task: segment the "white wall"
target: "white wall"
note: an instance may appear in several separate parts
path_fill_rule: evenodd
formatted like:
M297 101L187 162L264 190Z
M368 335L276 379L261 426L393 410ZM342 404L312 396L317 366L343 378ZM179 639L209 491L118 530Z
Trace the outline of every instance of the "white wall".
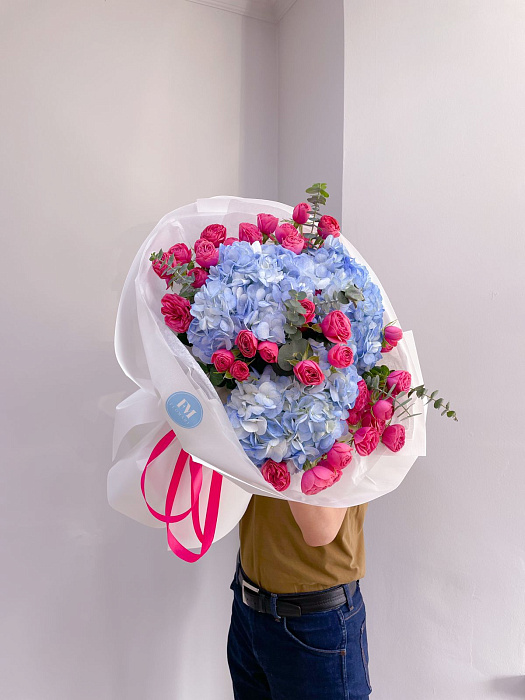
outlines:
M315 182L326 182L330 196L324 212L341 220L342 202L343 125L343 81L344 75L343 0L297 0L278 25L279 47L279 200L293 205L306 199L305 189Z
M2 425L3 474L0 492L2 629L0 635L0 696L5 700L141 700L156 697L184 700L232 698L226 659L226 638L231 606L231 582L238 542L236 530L219 542L196 564L186 564L167 552L163 531L145 528L110 509L106 499L106 479L111 457L112 412L115 404L135 387L120 370L113 353L114 318L124 278L139 245L163 214L198 197L222 194L275 198L277 194L277 138L276 33L274 25L182 0L3 1L0 11L0 95L0 228L2 235L2 395L5 402Z
M449 399L460 420L456 424L429 407L427 457L419 459L397 491L370 504L365 529L368 569L362 585L368 612L371 680L374 700L475 700L525 697L525 589L523 432L521 410L521 355L525 342L521 303L523 298L525 143L525 3L515 0L443 0L439 2L345 0L345 108L344 231L380 276L405 329L413 329L427 386Z

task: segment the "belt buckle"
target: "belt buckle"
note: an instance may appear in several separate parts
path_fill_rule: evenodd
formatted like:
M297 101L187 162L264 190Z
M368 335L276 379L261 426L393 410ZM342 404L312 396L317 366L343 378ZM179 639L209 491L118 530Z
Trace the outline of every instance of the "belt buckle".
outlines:
M245 592L245 588L247 588L251 590L255 593L259 593L260 589L250 584L243 579L242 578L241 587L242 599L245 604L250 607L246 599Z

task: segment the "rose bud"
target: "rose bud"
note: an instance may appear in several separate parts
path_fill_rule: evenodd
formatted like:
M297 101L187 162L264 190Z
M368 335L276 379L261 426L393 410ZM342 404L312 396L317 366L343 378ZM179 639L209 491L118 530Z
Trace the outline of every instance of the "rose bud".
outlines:
M174 293L167 293L162 297L161 304L161 312L165 317L165 322L168 327L176 333L186 333L193 318L190 312L190 301L186 298Z
M265 362L270 363L274 363L278 361L278 356L279 348L277 344L271 341L261 341L258 345L257 349L261 357Z
M342 442L336 442L331 449L327 452L325 460L327 463L335 469L342 469L351 463L352 457L352 448L348 443Z
M285 237L292 232L296 232L298 230L292 224L288 223L284 223L280 225L275 229L275 235L278 242L281 244Z
M405 427L401 424L390 424L384 431L382 437L382 442L391 450L395 452L399 451L405 445Z
M283 247L297 254L301 253L306 243L305 238L295 228L294 231L287 234L283 240L281 244Z
M398 342L402 339L403 333L401 329L395 326L386 326L384 330L384 336L386 343L394 347L396 346Z
M310 204L306 203L307 202L302 202L295 206L293 212L292 217L295 222L299 224L303 224L307 222L311 208Z
M340 227L338 222L333 216L324 215L319 219L318 226L318 232L320 236L325 240L329 234L335 237L340 236Z
M219 252L212 242L201 238L196 241L194 246L196 263L202 267L207 268L217 265L219 258Z
M244 362L240 360L236 360L230 367L229 371L233 378L238 381L245 381L248 377L250 371L248 365Z
M365 456L369 455L378 445L380 437L379 433L375 428L366 426L359 429L354 433L354 446L356 450L360 455Z
M328 352L327 358L329 363L336 368L344 368L350 366L354 360L353 352L350 346L341 343L332 346Z
M274 232L279 223L279 219L275 216L268 214L262 213L257 215L257 225L259 230L263 233L268 235Z
M224 240L223 245L230 245L239 240L233 237L229 237Z
M334 483L336 475L332 469L319 462L317 465L303 472L301 480L301 491L307 495L314 495L330 486Z
M315 304L312 300L306 298L298 301L305 310L305 324L310 322L314 319L315 313Z
M235 342L242 354L246 357L254 357L256 353L258 345L258 340L251 330L241 330L237 335Z
M289 487L290 483L290 474L284 461L280 462L276 462L271 459L267 459L263 464L261 470L263 478L277 490L282 491Z
M373 414L377 419L384 420L388 420L392 417L393 411L393 405L392 400L388 399L380 399L373 405L371 410Z
M262 243L262 234L255 224L247 223L239 223L239 241L246 241L250 243L257 241Z
M188 276L194 276L194 280L191 284L192 287L197 288L202 287L205 283L209 275L208 271L202 268L197 267L187 271Z
M385 346L381 348L381 353L385 353L389 352L395 347L389 344L386 344Z
M392 395L396 395L402 392L408 391L410 389L411 381L411 375L409 372L401 370L393 370L388 376L386 380L386 384L388 391L393 385Z
M235 360L235 356L230 350L224 349L220 349L212 353L211 360L218 372L222 372L223 373L230 370L231 366Z
M359 393L353 406L354 410L362 411L368 404L370 399L370 394L367 386L365 380L360 380L357 385Z
M200 238L211 241L216 248L222 242L226 239L227 230L223 225L217 224L211 224L204 229L200 234Z
M293 366L293 370L295 375L299 381L306 385L312 386L321 384L324 381L325 377L318 363L313 360L302 360Z
M174 254L174 261L177 265L181 265L190 262L192 257L192 253L190 249L186 244L182 243L177 243L168 249L168 255Z
M346 315L340 310L334 310L324 317L321 323L321 329L325 337L333 343L338 343L346 341L350 338L352 334L350 321Z

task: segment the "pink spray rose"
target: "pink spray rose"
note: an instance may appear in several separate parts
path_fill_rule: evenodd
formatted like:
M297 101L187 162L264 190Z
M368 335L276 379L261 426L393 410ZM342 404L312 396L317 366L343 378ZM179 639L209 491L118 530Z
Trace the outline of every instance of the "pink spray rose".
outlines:
M348 425L350 426L354 426L359 424L362 418L362 413L361 411L354 408L352 409L348 409L349 413L349 415L347 419L346 420Z
M352 448L348 443L342 442L335 442L332 448L327 452L325 460L327 463L335 469L343 469L352 461Z
M208 268L217 265L219 257L219 252L212 242L201 238L196 241L194 246L196 263L204 268Z
M394 396L401 392L409 391L411 383L411 375L409 372L401 370L393 370L388 376L386 380L386 384L388 391L393 385L394 387L392 394Z
M361 423L362 427L370 427L376 429L380 436L382 434L385 428L386 424L386 420L377 418L375 416L370 410L363 413Z
M326 338L332 342L336 343L345 342L350 338L352 333L350 320L348 318L341 310L336 310L331 312L324 317L321 323L321 329Z
M168 280L171 276L171 268L167 265L167 261L169 257L169 252L163 252L161 259L153 261L152 265L153 269L158 276L162 279ZM169 286L168 281L166 286Z
M236 336L235 343L245 357L254 357L256 353L258 345L258 340L251 330L241 330Z
M333 469L319 462L317 465L303 472L301 480L301 491L307 495L314 495L332 485L336 480L337 475Z
M360 455L365 456L369 455L378 445L380 436L378 431L372 427L363 427L354 432L354 445L356 450Z
M307 222L311 208L310 204L306 203L307 202L302 202L295 206L293 212L292 217L295 222L299 224L303 224Z
M395 326L386 326L384 330L384 336L385 340L390 346L395 347L397 344L403 337L403 333L401 329Z
M327 358L329 363L336 368L344 368L350 366L354 360L353 352L349 345L340 343L332 346L328 352Z
M246 241L250 243L257 241L262 243L262 234L256 225L249 223L239 223L239 241Z
M275 235L278 242L281 244L285 237L291 233L298 230L292 224L288 223L284 223L276 227L275 231Z
M161 304L162 304L161 311L165 318L165 322L168 327L176 333L185 333L187 330L193 318L190 312L191 305L189 300L175 293L167 293L162 297Z
M293 370L295 375L299 381L306 385L316 385L320 384L324 381L325 377L318 363L313 360L302 360L293 366Z
M381 353L385 353L389 352L395 347L389 344L386 344L385 346L381 348Z
M354 405L354 410L361 411L368 405L370 398L370 394L367 386L365 380L360 380L357 385L359 392Z
M249 369L248 365L244 362L240 360L235 360L237 361L233 362L229 370L229 371L233 378L239 381L244 381L248 378L249 374Z
M181 265L190 262L192 257L192 253L190 249L186 244L182 243L177 243L168 249L168 255L174 254L174 261L177 265Z
M310 323L313 319L315 315L315 303L311 300L306 298L298 301L302 305L306 312L305 315L305 324Z
M320 236L325 240L329 234L335 237L340 236L340 227L338 221L334 217L326 215L322 215L318 223L318 232Z
M235 359L234 353L229 350L223 348L216 351L211 355L211 360L215 367L217 371L223 373L229 370Z
M393 403L391 399L379 399L372 407L372 411L374 416L378 419L384 420L388 420L392 417L393 411Z
M305 238L295 228L294 231L287 234L285 238L283 239L281 244L283 248L285 248L297 254L301 253L306 243Z
M195 288L199 288L203 286L207 279L209 275L208 271L202 268L195 267L190 270L186 273L190 276L194 276L194 280L190 285Z
M266 234L270 234L274 232L279 223L279 219L275 216L268 214L262 213L257 215L257 224L258 228L261 232Z
M230 245L238 240L239 239L237 239L233 237L228 237L223 241L223 245Z
M282 491L288 488L290 484L290 474L284 461L280 462L276 462L271 459L267 459L263 464L261 470L264 479L272 485L273 485L276 490Z
M382 437L382 442L391 450L395 452L399 451L405 445L405 427L401 424L390 424L384 431Z
M216 248L222 242L226 239L227 230L223 225L217 224L211 224L204 229L200 234L200 238L211 241Z
M261 357L265 362L270 363L274 363L278 361L278 356L279 348L277 344L271 341L261 341L258 345L257 349Z

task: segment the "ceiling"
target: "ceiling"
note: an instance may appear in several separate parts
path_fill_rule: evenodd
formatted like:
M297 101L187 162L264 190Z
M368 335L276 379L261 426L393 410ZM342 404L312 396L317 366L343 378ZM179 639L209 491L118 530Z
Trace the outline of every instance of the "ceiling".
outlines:
M270 22L278 22L297 0L187 0L199 4L211 6L224 10Z

